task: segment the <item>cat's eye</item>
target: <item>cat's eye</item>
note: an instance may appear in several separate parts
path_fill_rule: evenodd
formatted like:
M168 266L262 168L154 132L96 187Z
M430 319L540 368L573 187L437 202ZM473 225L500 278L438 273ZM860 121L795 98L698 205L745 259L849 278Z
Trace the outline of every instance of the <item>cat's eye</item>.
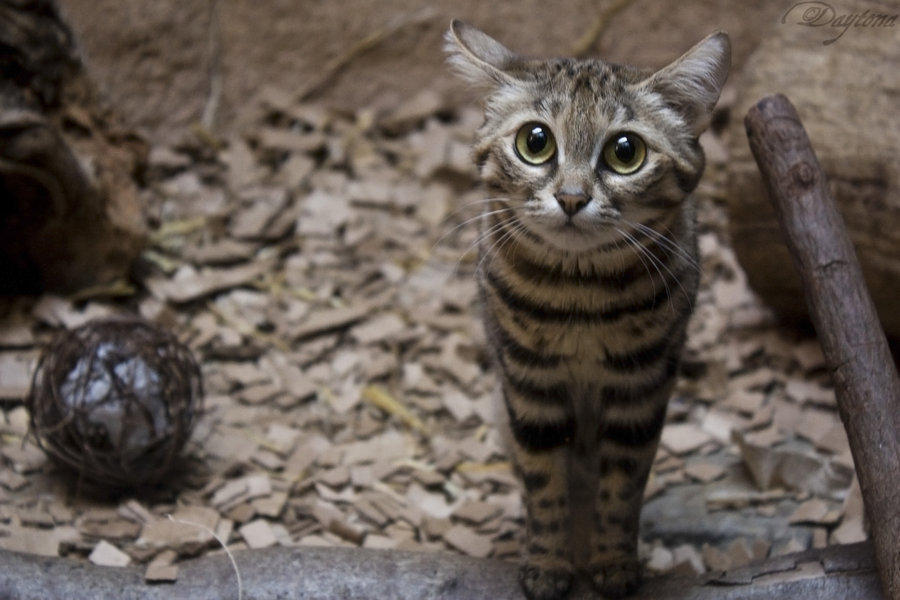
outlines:
M644 164L646 157L646 147L644 141L634 133L620 133L612 137L605 145L603 151L603 160L607 167L619 174L626 175L634 173Z
M540 123L532 122L521 127L516 134L515 143L516 154L525 162L534 165L540 165L550 160L556 154L556 144L554 136L548 127Z

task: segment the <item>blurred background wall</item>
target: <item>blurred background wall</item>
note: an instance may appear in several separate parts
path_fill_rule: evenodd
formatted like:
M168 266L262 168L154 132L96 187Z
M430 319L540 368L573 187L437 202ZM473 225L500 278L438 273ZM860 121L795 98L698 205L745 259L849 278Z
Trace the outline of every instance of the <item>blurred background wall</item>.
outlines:
M450 103L460 101L462 86L448 76L443 63L442 36L453 16L470 21L521 53L558 56L578 50L606 59L649 66L661 66L713 30L724 29L732 35L736 67L741 66L767 29L777 26L791 0L688 0L677 3L655 0L569 0L558 2L531 0L488 2L481 0L355 0L351 2L319 0L59 0L80 41L91 75L128 121L152 140L160 141L199 121L209 100L211 85L222 85L213 129L226 133L243 103L265 84L273 84L287 92L312 91L311 97L336 107L354 110L364 106L383 112L424 87L434 88Z

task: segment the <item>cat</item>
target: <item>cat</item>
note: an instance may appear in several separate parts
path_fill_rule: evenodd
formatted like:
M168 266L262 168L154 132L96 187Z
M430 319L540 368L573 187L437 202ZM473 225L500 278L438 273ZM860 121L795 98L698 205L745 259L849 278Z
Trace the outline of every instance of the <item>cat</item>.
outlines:
M478 278L485 330L494 356L510 431L510 455L525 492L526 530L519 579L526 596L533 600L563 599L571 588L576 570L586 571L597 591L611 599L634 593L639 583L638 524L644 491L662 429L699 281L695 210L691 197L706 163L698 138L707 126L730 69L730 42L726 33L713 33L671 64L655 72L596 60L525 58L474 27L454 19L445 37L448 60L457 73L485 92L485 121L476 134L472 152L489 195L482 216Z

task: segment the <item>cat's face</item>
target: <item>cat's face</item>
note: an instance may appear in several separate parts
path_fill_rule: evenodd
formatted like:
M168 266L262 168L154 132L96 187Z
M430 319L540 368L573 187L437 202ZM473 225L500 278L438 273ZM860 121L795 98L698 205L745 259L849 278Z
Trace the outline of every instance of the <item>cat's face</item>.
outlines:
M455 21L447 37L451 61L465 77L487 89L485 122L476 137L475 155L491 195L511 211L522 226L554 246L568 250L585 250L615 241L631 223L651 223L676 209L698 183L705 162L697 138L705 127L728 72L729 45L725 34L712 35L675 62L656 73L591 60L531 60L517 56L480 31Z

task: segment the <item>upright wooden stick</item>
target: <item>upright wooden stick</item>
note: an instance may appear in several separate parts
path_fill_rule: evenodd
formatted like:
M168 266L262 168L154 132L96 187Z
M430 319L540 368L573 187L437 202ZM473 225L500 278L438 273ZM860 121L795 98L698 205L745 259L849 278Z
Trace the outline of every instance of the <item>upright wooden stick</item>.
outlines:
M790 251L802 279L807 303L835 385L839 412L847 432L871 528L879 574L886 597L892 600L900 600L900 381L872 302L865 286L857 258L841 218L826 186L826 180L797 113L786 97L777 95L764 98L748 112L745 121L750 146L777 212Z

